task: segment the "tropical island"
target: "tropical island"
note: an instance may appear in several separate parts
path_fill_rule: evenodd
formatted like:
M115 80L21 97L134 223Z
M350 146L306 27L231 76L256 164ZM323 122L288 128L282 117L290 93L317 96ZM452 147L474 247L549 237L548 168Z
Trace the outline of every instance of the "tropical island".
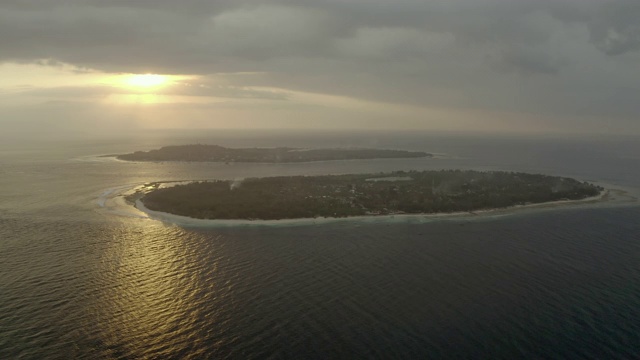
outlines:
M580 200L599 195L604 189L595 185L569 178L535 174L493 171L489 172L450 170L435 171L401 171L389 173L315 176L290 176L259 178L250 178L240 181L217 181L195 182L168 187L150 186L148 191L134 194L129 197L132 202L139 201L150 210L201 219L271 220L328 217L334 218L369 215L422 214L468 212L566 200Z
M189 145L166 146L156 150L144 151L137 151L129 154L115 155L117 159L129 161L156 161L219 162L286 163L339 160L409 158L433 157L430 153L399 150L348 148L307 149L286 147L268 148L228 148L216 145L208 145L196 144Z

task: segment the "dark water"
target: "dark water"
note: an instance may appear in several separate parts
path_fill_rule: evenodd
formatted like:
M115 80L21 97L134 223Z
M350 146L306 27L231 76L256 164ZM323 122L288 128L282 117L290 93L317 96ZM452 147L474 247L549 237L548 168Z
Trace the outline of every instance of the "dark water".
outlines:
M516 213L512 215L461 218L422 223L391 222L379 223L346 222L322 225L203 228L183 228L149 219L117 202L118 188L148 181L259 176L278 174L310 174L442 168L510 169L573 176L629 191L630 196L637 195L640 182L640 143L632 139L596 140L451 138L398 134L320 137L316 136L220 136L217 143L270 145L311 143L406 148L446 153L442 158L429 160L367 161L289 165L141 164L97 161L87 155L137 149L131 141L111 142L68 141L26 146L5 145L0 154L0 359L220 358L405 358L454 358L485 359L544 358L571 359L640 358L640 206L625 202ZM146 138L144 147L164 144L172 140Z

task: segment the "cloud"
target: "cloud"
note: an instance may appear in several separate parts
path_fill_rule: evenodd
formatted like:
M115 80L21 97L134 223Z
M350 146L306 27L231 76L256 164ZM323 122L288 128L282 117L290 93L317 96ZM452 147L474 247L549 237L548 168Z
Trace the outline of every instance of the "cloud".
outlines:
M559 72L562 64L551 58L546 54L542 52L538 52L525 48L514 48L504 52L501 57L500 60L501 65L508 70L515 70L527 75L532 74L555 74Z
M113 95L146 95L189 97L204 97L238 99L259 99L279 101L287 100L290 96L287 92L277 89L270 89L250 87L242 87L213 84L200 80L193 82L184 82L164 88L150 90L145 88L136 89L105 85L73 86L41 87L23 87L15 89L11 92L14 96L25 96L48 99L71 99L93 101L103 99Z
M71 64L80 72L142 73L191 74L200 79L166 91L166 95L293 102L291 93L318 93L387 104L514 113L538 114L547 117L610 115L625 124L638 113L628 100L637 94L640 77L636 66L640 50L640 3L635 0L542 0L538 1L488 0L220 0L151 1L121 0L70 0L63 2L27 0L4 0L0 5L0 62L28 62L48 66ZM59 87L39 90L41 96L97 98L114 89L97 88Z
M640 50L640 9L640 2L631 0L625 0L607 4L603 8L599 15L594 21L590 23L591 39L596 47L609 55L617 55Z

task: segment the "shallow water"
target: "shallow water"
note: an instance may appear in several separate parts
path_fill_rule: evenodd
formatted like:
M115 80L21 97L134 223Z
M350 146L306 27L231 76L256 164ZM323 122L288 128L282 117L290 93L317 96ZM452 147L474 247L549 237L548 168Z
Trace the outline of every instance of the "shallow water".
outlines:
M435 159L380 160L294 164L195 164L115 162L92 155L141 150L184 140L154 138L100 142L68 141L31 146L0 146L0 358L279 358L640 358L640 207L634 203L577 207L425 222L344 222L303 226L217 227L181 227L149 219L114 196L144 182L300 174L316 174L452 168L497 169L567 175L623 189L637 197L640 172L639 146L635 139L589 140L447 138L400 134L364 134L333 137L280 135L243 137L212 134L219 145L315 145L372 146L447 153Z

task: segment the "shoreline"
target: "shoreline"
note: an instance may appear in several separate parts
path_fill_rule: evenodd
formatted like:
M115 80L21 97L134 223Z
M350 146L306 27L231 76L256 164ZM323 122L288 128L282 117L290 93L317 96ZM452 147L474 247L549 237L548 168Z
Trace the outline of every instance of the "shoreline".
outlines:
M619 196L625 196L626 192L622 190L606 189L597 195L579 200L560 200L556 201L523 205L517 205L504 208L484 209L472 211L444 213L400 214L378 215L367 215L340 217L301 218L268 220L230 219L201 219L148 209L140 199L135 200L134 208L146 214L149 219L181 226L216 227L261 226L303 226L345 222L374 223L382 223L405 222L409 223L422 222L429 222L439 220L473 218L515 214L526 210L567 208L587 204L601 203L611 201L612 192Z
M352 159L334 159L316 160L294 161L282 161L278 162L258 161L224 161L220 160L204 161L172 160L133 160L119 159L117 154L116 156L109 155L103 155L96 158L111 159L114 161L129 163L155 163L159 164L168 163L183 163L194 164L207 163L228 165L230 166L239 164L276 165L301 164L314 164L318 163L341 162L383 160L407 160L412 159L416 160L435 159L442 159L445 157L435 156L437 155L418 157L409 157L387 158L374 158Z

